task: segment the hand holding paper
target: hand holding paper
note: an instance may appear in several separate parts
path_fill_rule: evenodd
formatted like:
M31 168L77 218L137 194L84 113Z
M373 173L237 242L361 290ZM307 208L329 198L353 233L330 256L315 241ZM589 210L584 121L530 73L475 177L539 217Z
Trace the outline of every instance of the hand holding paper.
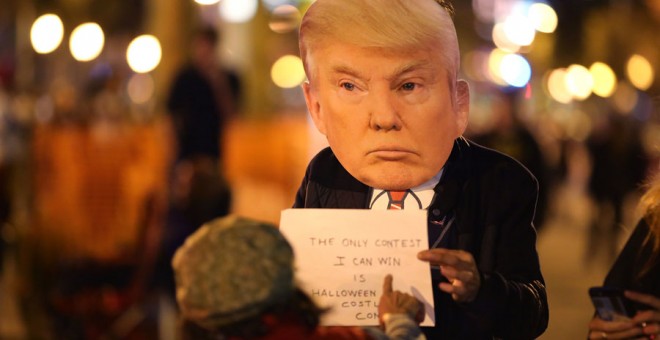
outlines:
M460 250L455 250L436 248L422 251L417 255L420 260L428 262L433 266L439 267L442 274L448 279L449 283L441 282L438 287L443 291L452 295L453 299L458 302L471 302L476 296L480 287L480 275L473 257L470 253Z

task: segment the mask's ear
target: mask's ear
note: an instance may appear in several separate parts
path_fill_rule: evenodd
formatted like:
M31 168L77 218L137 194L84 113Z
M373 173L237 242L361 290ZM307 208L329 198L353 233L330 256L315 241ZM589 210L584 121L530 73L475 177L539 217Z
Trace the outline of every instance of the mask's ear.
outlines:
M457 124L459 136L463 134L467 127L469 117L470 105L470 95L469 84L465 80L459 79L456 84L457 88L456 106Z
M326 129L324 120L322 116L322 112L320 104L318 97L318 93L314 90L309 82L304 82L302 85L303 90L307 107L310 113L310 115L318 131L325 135L326 135Z

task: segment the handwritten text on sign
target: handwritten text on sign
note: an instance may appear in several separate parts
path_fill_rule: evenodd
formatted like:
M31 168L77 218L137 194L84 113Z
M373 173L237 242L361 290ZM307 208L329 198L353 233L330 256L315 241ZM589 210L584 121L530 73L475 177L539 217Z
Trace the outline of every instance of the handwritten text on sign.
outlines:
M413 295L425 304L426 316L422 325L433 326L433 298L429 265L417 259L416 254L421 250L428 248L428 241L425 210L399 210L289 209L282 212L280 226L282 232L294 248L296 259L296 276L303 289L322 306L332 308L323 318L323 325L378 325L378 305L382 290L383 279L387 273L394 275L393 288Z

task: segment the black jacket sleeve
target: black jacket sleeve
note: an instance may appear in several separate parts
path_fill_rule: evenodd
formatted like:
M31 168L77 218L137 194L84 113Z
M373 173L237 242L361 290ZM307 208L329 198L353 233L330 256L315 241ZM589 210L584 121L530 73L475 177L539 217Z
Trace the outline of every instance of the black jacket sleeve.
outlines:
M461 305L474 326L482 329L479 333L489 333L496 337L507 339L533 339L542 334L547 327L549 315L545 285L540 269L539 259L536 249L536 233L533 222L538 193L538 182L524 167L514 160L497 153L479 152L479 161L470 163L475 174L466 181L460 194L464 203L460 204L458 213L462 218L463 230L467 229L474 241L466 248L475 256L482 280L480 291L473 302ZM496 166L484 165L485 169L480 171L479 164L496 164ZM459 235L459 245L462 241L463 235ZM496 158L489 162L488 158Z

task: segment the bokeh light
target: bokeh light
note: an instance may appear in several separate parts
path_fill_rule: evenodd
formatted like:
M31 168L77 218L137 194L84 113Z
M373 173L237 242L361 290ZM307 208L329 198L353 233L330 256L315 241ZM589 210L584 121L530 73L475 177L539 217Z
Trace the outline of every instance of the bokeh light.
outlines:
M503 58L509 53L502 50L498 49L491 50L488 60L488 75L490 80L494 83L502 86L506 86L507 84L502 77L501 72L501 66Z
M132 102L136 104L142 104L146 103L153 98L154 93L155 85L153 78L150 74L133 74L130 78L127 84L127 93Z
M534 40L536 31L531 21L526 16L519 14L514 14L507 17L503 24L503 31L509 41L519 46L529 46Z
M277 33L286 33L295 30L298 26L301 18L301 14L299 10L295 7L291 5L280 5L273 10L271 16L269 23L269 28L273 31Z
M638 98L638 94L636 89L627 82L623 81L618 83L617 88L612 97L610 98L614 107L618 113L625 115L630 114L634 108L637 104Z
M76 60L85 62L93 60L100 55L103 49L105 41L105 37L102 28L96 23L89 22L80 25L74 29L71 35L69 43L69 47L72 55Z
M213 5L219 2L221 0L195 0L196 3L202 5Z
M528 17L533 26L537 31L545 33L551 33L555 31L557 27L558 23L558 18L556 13L552 7L544 3L533 3L529 8L528 13Z
M492 39L495 46L502 50L513 53L518 52L521 47L517 44L512 42L508 37L504 29L505 28L504 23L498 23L493 26L492 33Z
M567 104L572 101L573 97L567 87L566 77L567 73L565 68L561 68L550 71L546 78L547 79L545 83L548 94L556 101L560 103Z
M44 54L50 53L59 47L63 39L64 30L62 21L56 14L44 14L35 20L31 28L30 36L32 45L34 49L37 53Z
M257 11L258 5L258 0L223 0L220 4L219 8L219 12L222 19L228 22L235 23L242 23L250 21L255 15Z
M525 58L517 54L509 54L504 56L501 60L499 68L500 76L507 84L516 87L524 87L529 81L531 77L531 66Z
M137 37L129 44L126 55L128 64L133 71L139 73L146 73L151 71L159 65L162 55L162 51L159 40L152 35L142 35Z
M578 64L574 64L567 67L565 82L566 80L566 87L574 98L578 100L585 100L591 95L594 85L594 81L588 69L584 66Z
M278 87L285 88L292 88L300 85L305 79L305 75L302 61L299 57L292 55L285 55L277 60L273 65L271 69L271 76L272 80Z
M652 65L647 59L640 55L634 54L628 61L626 65L626 74L632 85L641 90L647 90L652 84L654 80L654 70Z
M613 94L616 89L617 78L615 74L611 68L607 64L600 62L595 62L590 66L589 71L591 73L593 80L593 93L601 97L605 98L609 97Z

